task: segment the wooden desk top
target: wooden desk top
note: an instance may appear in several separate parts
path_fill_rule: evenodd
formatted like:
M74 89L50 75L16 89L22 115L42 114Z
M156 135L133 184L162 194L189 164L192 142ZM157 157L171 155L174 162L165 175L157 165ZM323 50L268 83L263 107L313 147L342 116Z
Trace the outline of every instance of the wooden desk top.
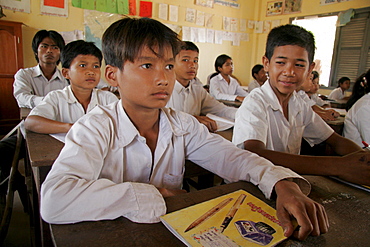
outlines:
M26 140L28 153L30 161L32 167L51 166L59 154L64 145L65 144L57 140L49 135L45 134L41 134L29 131L26 131Z
M345 109L346 105L346 104L348 100L336 100L334 101L330 101L330 106L334 108Z
M370 193L339 183L329 178L317 176L305 176L312 184L311 198L323 204L328 214L330 224L330 228L328 233L318 237L310 237L302 242L289 239L278 245L283 247L292 246L368 246L370 239L370 235L367 233L369 225L370 205ZM110 220L93 222L83 222L74 224L60 225L51 225L52 234L55 245L59 247L68 246L127 246L184 246L182 242L169 232L162 223L150 224L140 224L134 223L122 217L114 220ZM172 197L165 199L169 213L234 191L243 188L274 207L274 201L267 201L257 187L247 182L240 182L218 186Z
M221 100L217 100L220 102L228 106L237 107L235 108L241 107L239 106L243 103L242 102L238 101L233 101Z

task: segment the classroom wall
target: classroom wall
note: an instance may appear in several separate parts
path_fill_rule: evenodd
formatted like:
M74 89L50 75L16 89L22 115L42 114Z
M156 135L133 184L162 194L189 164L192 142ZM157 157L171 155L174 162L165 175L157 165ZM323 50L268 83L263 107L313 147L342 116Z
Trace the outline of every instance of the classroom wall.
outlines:
M240 0L236 1L241 5L240 9L222 6L215 4L214 9L195 5L193 0L152 0L153 4L153 18L158 20L158 9L159 3L164 3L179 6L179 22L175 23L169 21L159 20L166 23L196 27L200 27L192 23L185 22L185 12L186 8L193 8L205 12L214 14L213 23L213 29L218 30L222 30L222 16L230 17L243 18L247 20L257 20L262 21L280 19L282 24L289 23L289 18L297 16L303 16L342 11L351 8L359 8L368 7L370 4L370 0L355 0L323 6L320 5L320 0L311 1L309 0L302 0L302 12L289 15L281 15L270 17L266 17L266 10L267 2L271 2L271 0ZM243 85L248 85L252 79L250 71L254 64L261 62L264 52L267 33L255 34L251 28L246 31L249 35L249 41L241 41L240 46L232 46L232 41L223 41L222 45L218 44L196 43L200 49L200 63L198 75L202 82L206 83L207 76L214 71L214 61L217 56L224 53L232 57L235 65L234 71L234 75L240 80ZM23 33L24 67L34 66L36 62L32 53L31 44L33 35L40 29L52 29L60 32L65 31L84 30L84 10L71 6L71 0L69 0L69 18L40 15L40 8L41 0L31 0L31 14L26 13L16 12L4 9L5 16L2 20L24 22ZM137 0L137 10L139 10L139 1Z

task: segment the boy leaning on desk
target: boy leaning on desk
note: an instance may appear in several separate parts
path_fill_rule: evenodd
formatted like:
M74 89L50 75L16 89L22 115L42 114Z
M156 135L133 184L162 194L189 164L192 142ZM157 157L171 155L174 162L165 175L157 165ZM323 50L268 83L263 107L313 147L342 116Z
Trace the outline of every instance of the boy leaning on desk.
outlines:
M282 165L300 174L335 176L353 183L365 185L370 185L370 152L364 150L352 141L340 136L331 129L318 114L315 114L311 107L295 92L310 74L315 64L313 62L315 46L314 37L311 33L300 27L289 24L272 29L268 36L265 55L263 59L264 66L269 75L268 81L260 88L253 90L243 102L237 112L233 136L233 143L243 149L251 151L269 160L276 165ZM321 143L325 141L339 156L313 156L299 155L302 137L312 145Z
M45 134L62 133L67 133L73 124L81 117L98 105L106 105L118 101L118 98L111 92L94 89L99 82L101 72L102 52L92 43L79 40L68 43L61 53L62 71L63 76L70 81L70 85L63 89L51 91L44 98L30 113L25 121L25 125L26 129L36 132Z
M222 137L211 133L191 115L173 110L165 107L171 95L175 83L174 58L180 44L177 34L156 20L145 18L140 19L124 18L112 24L105 32L102 39L104 57L106 62L105 76L110 84L118 87L121 100L106 106L97 106L74 124L66 136L65 145L41 187L41 215L45 221L55 224L114 219L122 216L139 223L150 223L159 222L159 216L166 214L166 205L163 198L186 192L181 189L183 179L185 158L231 182L246 180L258 185L267 198L276 196L278 217L284 227L286 236L294 235L300 239L304 239L309 235L317 236L328 231L328 219L323 206L306 197L301 190L307 193L310 185L300 176L286 168L275 166L267 160L247 151L236 148L233 144ZM299 230L294 232L291 216L295 218L300 226Z

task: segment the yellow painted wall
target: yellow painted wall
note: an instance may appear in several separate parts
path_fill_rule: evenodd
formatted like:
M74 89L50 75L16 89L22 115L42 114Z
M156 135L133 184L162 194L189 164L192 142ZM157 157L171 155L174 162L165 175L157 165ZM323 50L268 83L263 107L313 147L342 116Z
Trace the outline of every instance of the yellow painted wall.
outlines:
M179 23L172 23L168 21L159 20L165 23L196 27L201 27L191 23L185 22L185 12L186 8L192 8L209 13L214 14L213 23L213 29L218 30L222 30L222 16L242 18L249 20L269 20L280 19L282 24L289 23L289 18L297 16L315 15L325 13L341 11L351 8L361 8L370 6L370 0L356 0L324 6L319 5L320 0L302 0L302 12L297 14L289 15L280 15L272 17L266 17L266 5L272 0L262 0L258 1L250 0L237 0L241 7L240 9L226 7L215 4L213 9L195 5L193 0L152 0L153 4L153 18L158 19L158 9L159 3L165 3L179 6ZM198 76L204 84L208 75L214 71L214 61L217 56L224 53L229 55L233 58L235 66L234 75L241 81L243 85L247 85L251 79L250 71L254 64L261 63L261 58L264 53L264 48L266 40L267 34L256 34L250 29L246 29L249 34L249 41L241 41L240 46L232 46L231 41L223 41L223 45L204 43L196 43L200 49L200 65ZM36 62L32 53L31 44L33 35L40 29L52 29L60 32L65 31L84 30L84 10L79 8L72 7L71 0L69 0L69 18L48 16L40 14L40 0L31 0L31 13L14 12L9 10L3 10L7 17L2 18L3 20L24 22L23 32L24 66L27 67L34 66ZM137 0L137 10L139 10L139 0Z

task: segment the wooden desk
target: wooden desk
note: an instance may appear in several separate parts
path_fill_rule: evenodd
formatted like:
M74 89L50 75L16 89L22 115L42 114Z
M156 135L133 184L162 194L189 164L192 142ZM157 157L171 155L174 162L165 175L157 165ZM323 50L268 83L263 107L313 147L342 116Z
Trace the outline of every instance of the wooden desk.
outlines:
M32 109L28 108L22 108L24 107L20 108L20 119L25 119L28 115Z
M242 103L243 102L237 101L233 101L221 100L217 100L220 102L228 106L230 106L234 107L239 108Z
M335 119L336 120L330 121L326 121L329 126L337 133L340 135L342 135L344 124L345 117L341 116L340 116Z
M334 101L330 101L330 106L334 108L345 109L346 105L346 104L348 100L336 100Z
M32 241L34 246L52 246L52 242L49 228L47 223L42 220L39 213L39 198L41 185L50 170L52 165L59 154L64 144L50 136L45 134L40 134L29 131L26 131L26 150L27 154L25 158L25 162L28 172L27 181L27 185L30 195L31 206L30 213L30 218L31 226L34 238Z
M302 242L289 239L278 245L283 247L290 246L368 246L370 239L370 235L367 233L369 225L370 203L370 197L369 193L348 186L337 182L329 178L317 176L307 176L306 178L311 182L312 186L311 198L323 204L328 214L330 223L330 228L328 233L318 237L310 237ZM51 225L52 236L55 246L61 247L86 246L92 247L98 246L184 246L184 244L168 231L162 223L150 224L140 224L134 223L122 217L118 218L119 219L94 222L83 222L74 224L60 225ZM169 213L234 191L239 189L243 189L253 194L274 207L274 201L267 201L257 187L247 182L238 182L180 195L165 199Z

